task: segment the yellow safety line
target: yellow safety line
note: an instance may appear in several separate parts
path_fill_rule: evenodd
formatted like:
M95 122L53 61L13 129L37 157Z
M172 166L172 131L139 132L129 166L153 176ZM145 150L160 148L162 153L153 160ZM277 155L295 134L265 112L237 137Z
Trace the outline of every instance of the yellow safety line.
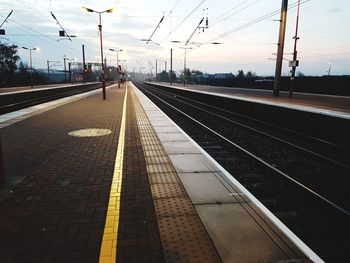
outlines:
M113 178L111 188L109 201L108 208L105 225L101 247L100 252L99 262L116 262L117 246L117 239L119 222L120 210L120 201L121 195L122 177L123 161L125 138L126 119L126 115L127 89L126 85L126 93L124 98L122 119L121 124L116 157Z

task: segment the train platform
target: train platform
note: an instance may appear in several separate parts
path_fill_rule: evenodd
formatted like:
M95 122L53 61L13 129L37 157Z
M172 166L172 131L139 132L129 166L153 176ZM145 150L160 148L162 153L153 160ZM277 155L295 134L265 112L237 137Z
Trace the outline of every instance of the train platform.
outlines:
M231 175L214 160L132 84L128 82L119 89L116 84L107 88L107 100L102 100L101 90L97 90L0 116L0 129L5 181L0 187L0 262L202 262L324 262L317 255L274 216Z
M336 117L347 119L350 119L350 97L318 94L314 94L294 92L292 98L289 98L289 93L287 92L281 91L278 97L272 95L272 91L268 90L227 87L196 85L188 84L184 85L180 83L173 83L173 84L162 82L147 82L147 83L160 86L172 88L190 90L196 92L242 100L252 102L278 106L296 110L304 111Z

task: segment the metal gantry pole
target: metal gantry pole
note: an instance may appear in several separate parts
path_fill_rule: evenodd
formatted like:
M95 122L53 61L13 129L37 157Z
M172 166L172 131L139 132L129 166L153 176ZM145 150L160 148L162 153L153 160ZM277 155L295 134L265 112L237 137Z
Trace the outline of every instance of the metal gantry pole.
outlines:
M284 44L285 40L286 22L287 18L288 0L282 0L281 14L280 21L279 39L277 53L276 66L275 73L275 77L273 95L275 96L279 96L279 92L281 87L281 80L282 64L283 60Z
M172 86L173 82L173 51L171 48L170 53L170 83Z
M99 25L98 25L100 36L100 40L101 58L101 71L102 82L103 100L106 100L106 96L105 79L105 72L104 65L103 52L102 35L102 24L101 13L99 13Z
M185 47L184 60L184 77L183 86L187 85L186 84L186 53L187 49Z

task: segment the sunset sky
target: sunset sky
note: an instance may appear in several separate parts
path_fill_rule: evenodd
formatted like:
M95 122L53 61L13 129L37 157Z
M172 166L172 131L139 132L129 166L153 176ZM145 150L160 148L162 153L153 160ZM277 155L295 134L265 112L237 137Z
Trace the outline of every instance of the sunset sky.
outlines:
M260 75L273 75L275 66L274 55L278 38L279 23L281 0L195 0L191 1L179 0L146 1L136 0L105 1L39 0L0 0L0 24L10 11L14 10L7 23L1 27L6 30L6 35L0 38L1 43L30 47L39 47L41 51L33 52L33 67L46 69L47 60L62 62L54 68L63 69L63 55L82 61L81 44L85 45L87 61L99 62L100 56L98 29L98 13L81 13L81 7L85 6L98 11L102 11L116 6L116 12L102 15L104 53L109 64L116 65L116 54L108 50L109 48L120 49L119 59L126 60L129 71L149 72L156 59L160 61L168 60L168 70L171 47L174 55L174 70L180 71L183 67L184 47L186 41L195 29L202 17L208 15L210 28L195 33L191 41L198 44L190 45L193 49L187 51L187 67L210 73L221 72L230 72L235 73L240 69L253 71ZM308 75L325 75L331 64L331 74L341 75L345 74L350 75L350 2L343 0L301 0L298 49L300 64L298 70ZM287 75L289 70L287 60L292 58L293 40L295 26L296 8L291 7L288 11L285 53L285 62L282 74ZM60 40L58 33L60 29L49 12L54 14L68 34L78 36L72 40ZM156 27L164 13L164 19L152 39L158 45L141 41L148 38ZM19 54L24 62L28 63L29 55L27 50L20 49ZM265 17L271 15L256 24L257 19ZM290 6L295 6L296 1L289 1ZM220 42L220 45L212 45L211 42ZM184 43L173 43L169 41L181 41ZM164 63L159 62L163 68Z

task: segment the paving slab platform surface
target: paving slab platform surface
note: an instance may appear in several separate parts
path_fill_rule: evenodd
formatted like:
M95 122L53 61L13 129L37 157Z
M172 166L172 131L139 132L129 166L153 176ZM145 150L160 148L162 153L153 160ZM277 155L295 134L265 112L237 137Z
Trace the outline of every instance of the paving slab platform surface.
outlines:
M2 118L1 138L6 178L6 183L0 187L0 262L208 262L323 262L287 229L276 221L236 182L217 164L136 88L129 83L120 89L113 85L107 89L107 101L102 101L100 91L93 91L86 95L49 104L47 109L37 108Z

